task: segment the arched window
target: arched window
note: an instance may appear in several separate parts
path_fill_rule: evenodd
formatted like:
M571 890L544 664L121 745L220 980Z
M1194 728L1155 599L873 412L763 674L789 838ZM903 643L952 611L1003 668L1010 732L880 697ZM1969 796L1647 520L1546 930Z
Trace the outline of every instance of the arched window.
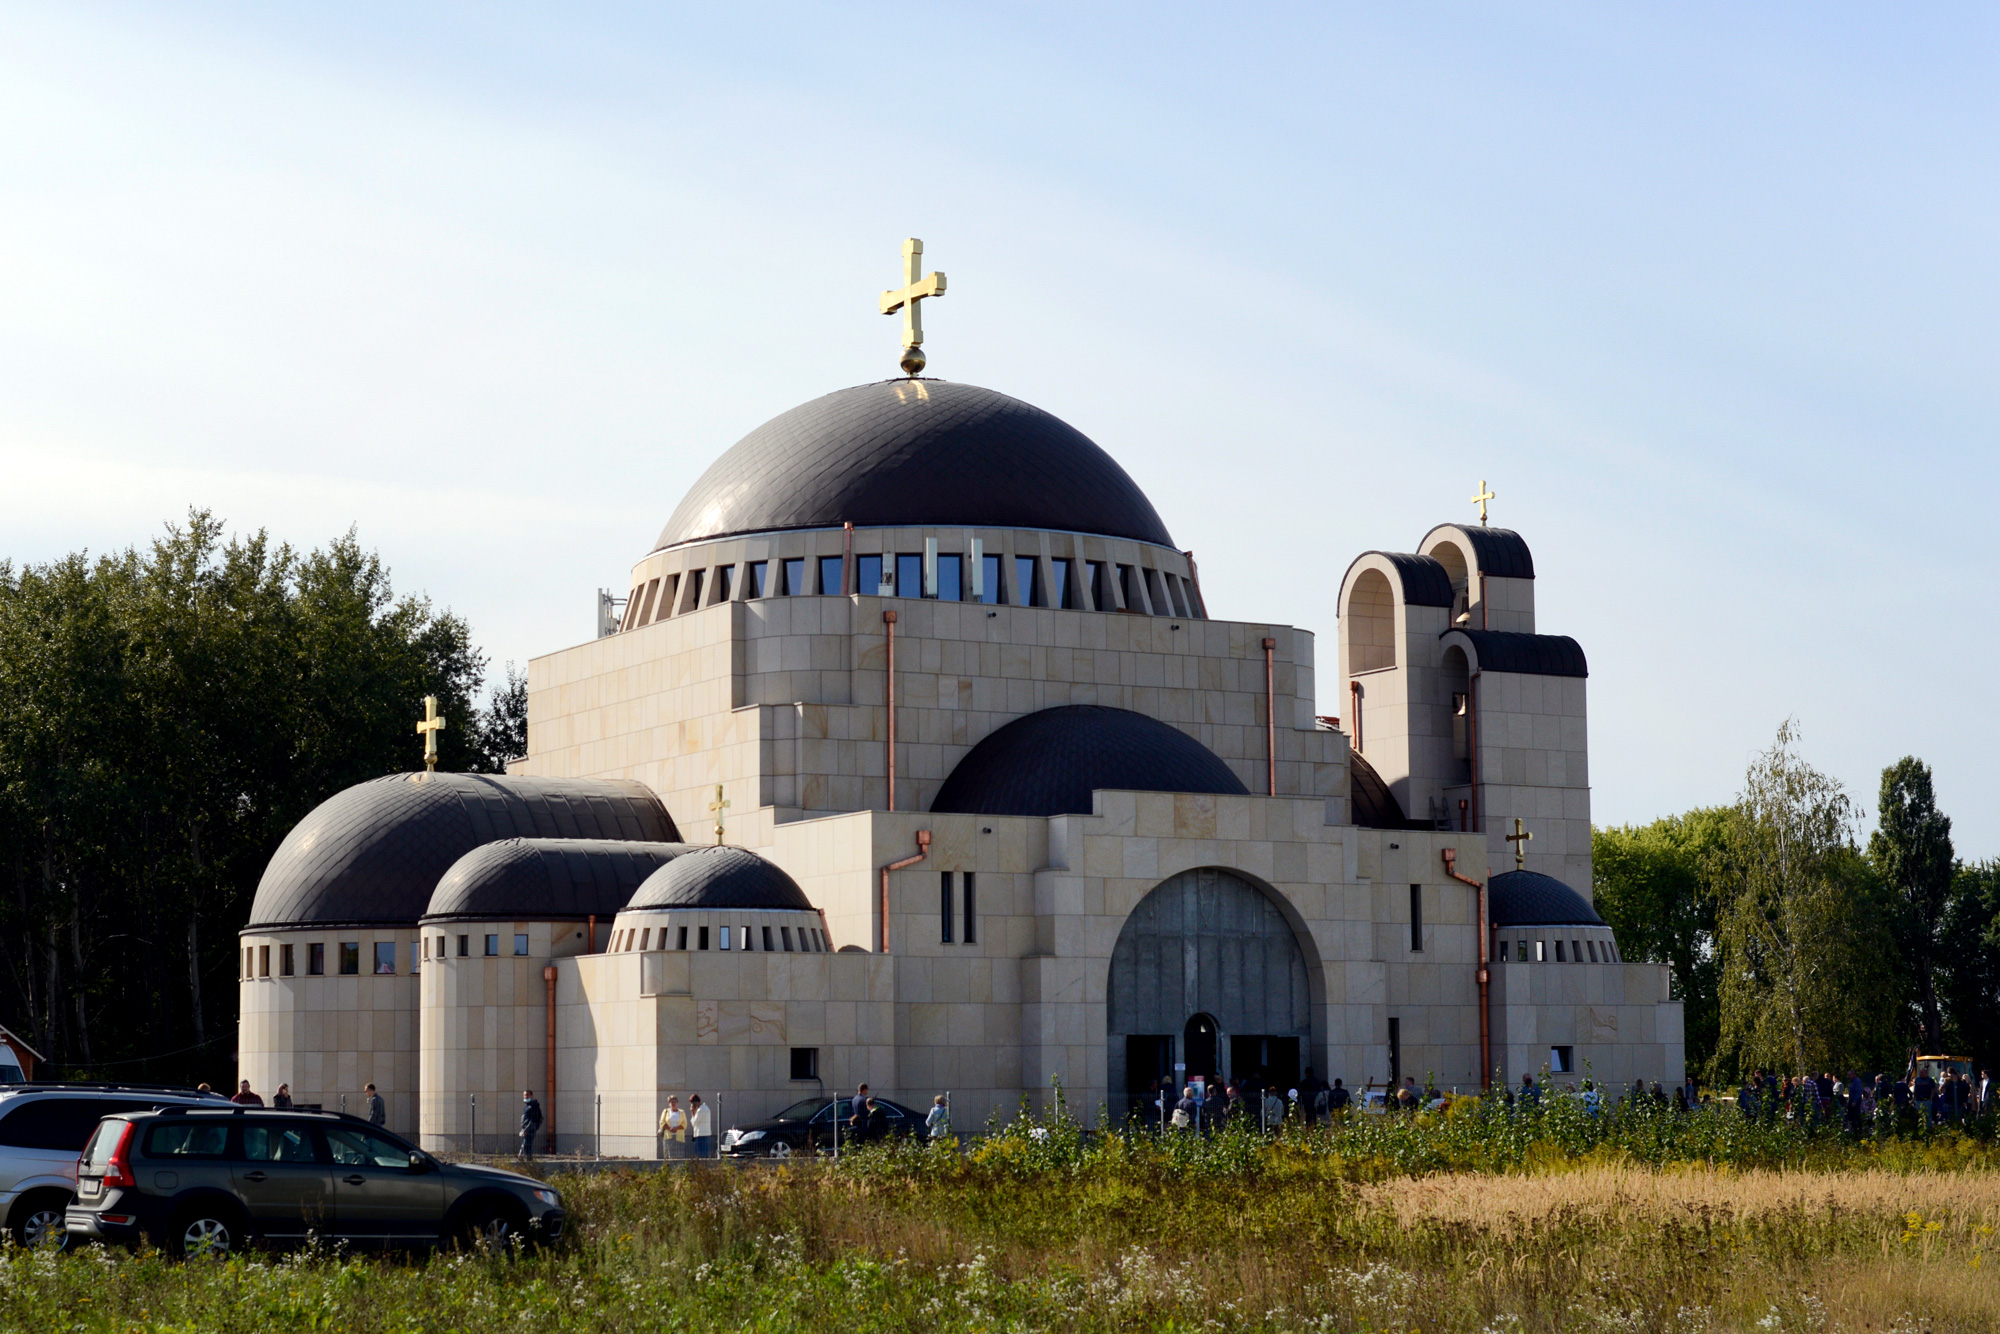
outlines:
M1464 619L1469 619L1470 595L1469 567L1465 554L1454 542L1439 543L1429 554L1444 567L1450 579L1454 594L1451 616L1452 624L1459 624Z
M1377 569L1362 571L1355 581L1349 597L1347 637L1350 674L1396 666L1394 597L1387 578Z
M1470 697L1468 660L1462 648L1454 646L1445 650L1441 661L1439 688L1446 711L1452 745L1453 764L1447 782L1453 785L1471 782L1472 703Z

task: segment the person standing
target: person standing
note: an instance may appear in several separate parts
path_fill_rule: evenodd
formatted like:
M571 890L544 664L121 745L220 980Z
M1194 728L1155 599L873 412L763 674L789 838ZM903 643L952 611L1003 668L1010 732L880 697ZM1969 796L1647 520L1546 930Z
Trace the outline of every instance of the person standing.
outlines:
M692 1139L692 1155L700 1160L709 1157L713 1148L712 1113L704 1104L699 1094L692 1094L689 1100L689 1128Z
M1538 1105L1540 1098L1540 1090L1531 1074L1523 1073L1519 1097L1521 1102L1524 1106L1531 1107Z
M1982 1069L1975 1106L1975 1114L1983 1114L1993 1111L1995 1106L1996 1091L1990 1069Z
M1282 1127L1286 1111L1286 1101L1281 1091L1274 1085L1265 1090L1262 1102L1262 1128L1268 1133L1277 1133Z
M1326 1096L1330 1116L1345 1111L1351 1102L1351 1093L1345 1089L1342 1078L1336 1078Z
M867 1098L864 1128L864 1138L870 1142L878 1142L888 1139L889 1127L886 1109L882 1108L872 1095Z
M264 1105L263 1098L252 1091L250 1081L244 1079L239 1082L239 1090L228 1100L234 1104L246 1106L256 1106L260 1107Z
M370 1125L381 1129L386 1123L386 1106L374 1083L365 1084L365 1103L367 1119Z
M676 1160L683 1156L682 1149L687 1134L687 1116L680 1106L678 1095L670 1095L657 1124L663 1147L663 1159Z
M1202 1128L1207 1132L1212 1133L1221 1129L1226 1118L1226 1091L1220 1079L1212 1079L1205 1085L1202 1112Z
M294 1104L289 1089L289 1083L281 1083L271 1101L271 1106L278 1110L291 1110Z
M925 1128L925 1138L932 1141L941 1141L951 1136L948 1105L945 1094L939 1094L934 1097L933 1105L926 1117Z
M523 1101L519 1127L519 1157L531 1160L534 1156L534 1140L544 1121L543 1108L530 1090L523 1090Z
M847 1138L854 1142L861 1142L865 1137L866 1131L867 1106L869 1099L869 1085L865 1082L858 1084L855 1094L850 1101L850 1113L847 1126L848 1133Z
M1197 1089L1192 1083L1185 1087L1183 1095L1175 1109L1172 1118L1173 1128L1184 1130L1192 1130L1198 1126L1201 1105L1197 1097Z
M1684 1103L1687 1108L1692 1109L1700 1105L1698 1085L1696 1078L1691 1072L1684 1075L1683 1085Z

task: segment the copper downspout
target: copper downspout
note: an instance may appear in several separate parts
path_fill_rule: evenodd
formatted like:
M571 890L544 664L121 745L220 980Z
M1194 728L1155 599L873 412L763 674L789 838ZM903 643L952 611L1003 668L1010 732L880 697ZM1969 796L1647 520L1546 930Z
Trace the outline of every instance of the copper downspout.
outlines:
M899 615L893 610L887 610L882 613L886 629L886 693L887 715L886 743L887 747L887 809L892 812L896 810L896 712L895 689L895 626Z
M556 1132L557 1019L556 1001L557 993L557 969L552 963L543 969L546 992L546 1063L545 1082L548 1104L546 1119L547 1138L544 1152L551 1155L555 1154Z
M596 918L594 914L588 917L587 922L588 937L587 942L587 953L595 954L595 930Z
M853 562L852 551L854 524L850 521L843 524L842 595L847 597L852 591L854 584L852 569Z
M890 925L889 876L891 872L901 870L925 860L931 841L931 831L919 829L915 834L919 851L915 855L885 865L880 868L880 952L886 954L890 952Z
M1485 883L1473 880L1458 873L1455 867L1456 849L1446 848L1441 851L1447 876L1476 888L1479 935L1478 965L1476 975L1479 1005L1480 1043L1482 1088L1490 1089L1493 1070L1490 1045L1489 962L1490 926L1488 920L1487 888Z
M1276 642L1274 638L1266 637L1262 641L1266 670L1266 687L1268 795L1276 796L1276 740L1275 717L1274 654Z

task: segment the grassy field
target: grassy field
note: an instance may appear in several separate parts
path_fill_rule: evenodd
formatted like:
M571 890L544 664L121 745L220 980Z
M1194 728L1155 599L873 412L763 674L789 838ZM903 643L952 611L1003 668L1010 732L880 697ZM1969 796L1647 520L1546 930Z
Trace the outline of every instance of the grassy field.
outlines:
M843 1161L558 1176L576 1219L572 1242L545 1254L383 1259L309 1253L182 1265L110 1253L0 1254L0 1326L18 1330L469 1331L500 1330L1323 1330L1430 1331L1629 1330L2000 1330L2000 1159L1989 1137L1955 1134L1856 1143L1837 1134L1735 1124L1656 1126L1653 1117L1602 1118L1579 1129L1549 1115L1526 1123L1476 1109L1469 1115L1366 1123L1270 1142L1249 1135L1161 1142L1148 1135L1080 1137L1071 1126L1019 1123L976 1143L971 1152L875 1150Z

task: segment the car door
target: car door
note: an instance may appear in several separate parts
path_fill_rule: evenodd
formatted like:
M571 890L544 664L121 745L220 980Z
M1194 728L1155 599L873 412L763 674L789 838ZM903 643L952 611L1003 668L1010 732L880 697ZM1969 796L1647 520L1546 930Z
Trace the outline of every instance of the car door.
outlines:
M335 1225L340 1234L358 1239L436 1238L442 1219L442 1183L436 1170L411 1168L411 1148L378 1132L352 1125L325 1126L323 1132L330 1155Z
M836 1146L836 1120L838 1121L837 1134L838 1142L842 1144L850 1142L853 1137L847 1120L853 1110L849 1099L840 1098L815 1114L810 1121L810 1144L815 1148L831 1152Z
M295 1237L327 1230L334 1200L330 1161L313 1127L302 1122L248 1120L242 1125L238 1151L231 1165L233 1183L260 1236Z

